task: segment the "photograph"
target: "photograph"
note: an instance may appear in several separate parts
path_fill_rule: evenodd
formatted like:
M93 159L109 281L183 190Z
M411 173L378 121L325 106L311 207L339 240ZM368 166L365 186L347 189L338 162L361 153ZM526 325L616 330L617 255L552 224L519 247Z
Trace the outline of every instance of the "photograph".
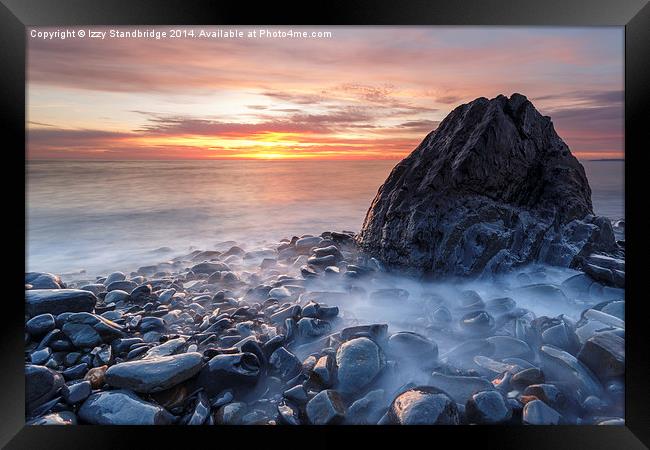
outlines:
M621 26L307 26L90 25L26 27L24 357L26 425L625 425L625 29Z

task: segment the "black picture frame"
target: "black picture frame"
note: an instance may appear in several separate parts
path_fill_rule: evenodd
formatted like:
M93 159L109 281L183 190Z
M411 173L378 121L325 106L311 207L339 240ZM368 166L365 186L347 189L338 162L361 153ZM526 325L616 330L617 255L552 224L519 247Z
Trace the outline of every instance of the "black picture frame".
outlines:
M650 7L647 0L482 0L431 1L341 0L304 2L300 5L272 2L251 5L246 2L221 2L205 0L0 0L0 96L3 106L0 111L5 149L4 175L7 218L4 222L7 244L14 245L6 260L11 262L5 272L0 314L0 356L0 444L8 449L135 448L146 445L179 448L183 445L230 445L263 446L272 445L337 446L361 438L360 445L420 446L461 445L470 440L484 448L552 448L627 449L646 448L650 443L650 381L647 320L643 312L643 242L642 201L635 204L633 196L643 195L643 153L649 137L647 121L650 117ZM627 264L626 295L628 299L626 315L626 426L496 427L303 427L291 429L287 427L230 427L25 427L24 422L24 360L23 327L24 267L17 263L24 254L24 199L19 192L25 173L18 168L24 163L25 125L25 102L26 26L91 25L205 24L332 25L438 25L625 26L625 168ZM198 439L207 439L206 444L197 443Z

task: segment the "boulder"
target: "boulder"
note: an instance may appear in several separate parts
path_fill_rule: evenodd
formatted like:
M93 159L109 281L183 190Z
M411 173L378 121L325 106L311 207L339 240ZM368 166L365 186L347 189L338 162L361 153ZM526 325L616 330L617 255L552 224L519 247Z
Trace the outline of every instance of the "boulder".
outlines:
M513 411L511 406L503 394L494 390L475 393L469 398L465 406L465 414L468 422L479 424L494 424L507 422L511 419Z
M593 336L586 341L578 354L578 360L584 364L604 383L609 380L615 378L623 378L625 371L625 339L611 332L603 332Z
M25 297L26 313L31 317L47 313L57 315L66 312L93 312L97 299L93 293L87 291L76 289L33 289L25 291Z
M129 389L141 393L151 393L166 390L194 376L201 370L202 362L202 354L195 352L168 356L152 357L140 360L123 362L109 367L105 375L105 380L108 385L119 388Z
M534 400L527 403L526 404L523 409L522 419L524 424L531 425L558 425L563 417L560 414L541 400Z
M339 424L344 420L346 412L345 407L338 392L331 390L323 390L313 397L306 405L306 414L310 424L317 425L326 425Z
M57 394L64 384L63 377L57 372L43 366L33 365L27 365L25 368L25 406L28 413L34 410L39 406L54 398Z
M203 388L211 397L226 389L241 390L245 390L255 385L261 373L261 365L259 359L255 354L246 352L231 354L220 354L213 357L200 371L197 381L197 386Z
M162 407L145 401L129 390L114 390L112 391L104 391L93 394L81 405L78 412L79 418L90 424L103 425L166 425L172 423L174 417Z
M458 408L453 399L443 391L431 386L423 386L410 389L398 395L391 404L386 417L386 424L407 425L458 425L460 422Z
M475 275L503 271L522 264L537 261L554 265L574 267L580 264L583 258L593 253L602 253L616 256L619 251L610 221L593 215L591 192L584 169L555 131L550 118L541 115L524 95L514 94L510 98L500 95L492 99L480 98L456 108L423 141L413 152L396 166L378 192L367 213L357 241L364 250L388 266L433 276L456 275Z
M373 341L365 337L360 337L348 341L341 345L336 354L336 361L338 369L338 388L341 392L350 393L358 392L369 385L381 371L385 365L385 357L380 347Z

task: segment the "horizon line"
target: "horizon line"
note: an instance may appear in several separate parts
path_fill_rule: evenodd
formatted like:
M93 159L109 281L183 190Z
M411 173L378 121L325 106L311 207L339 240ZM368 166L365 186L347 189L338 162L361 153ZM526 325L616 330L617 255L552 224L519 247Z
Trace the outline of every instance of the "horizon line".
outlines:
M150 158L144 159L105 159L83 158L25 158L25 162L61 162L65 161L70 162L160 162L187 161L249 161L270 162L293 161L396 161L404 159L407 155L402 158L313 158L303 158L299 157L293 158L289 157L283 158L176 158L154 159ZM580 161L598 162L615 161L625 161L625 157L619 158L583 158L575 156Z

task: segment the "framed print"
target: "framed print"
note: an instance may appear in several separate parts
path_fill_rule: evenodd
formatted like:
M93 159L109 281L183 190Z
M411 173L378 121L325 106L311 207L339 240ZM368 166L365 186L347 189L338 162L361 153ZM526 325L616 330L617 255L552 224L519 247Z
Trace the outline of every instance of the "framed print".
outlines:
M642 144L647 143L650 8L646 2L428 2L349 2L320 5L319 14L277 5L258 7L196 1L58 2L2 0L3 91L8 183L10 244L2 345L2 444L8 448L137 447L151 444L176 447L199 438L222 445L316 442L330 447L357 438L396 445L441 437L497 448L646 448L649 442L647 325L642 308L642 203Z

